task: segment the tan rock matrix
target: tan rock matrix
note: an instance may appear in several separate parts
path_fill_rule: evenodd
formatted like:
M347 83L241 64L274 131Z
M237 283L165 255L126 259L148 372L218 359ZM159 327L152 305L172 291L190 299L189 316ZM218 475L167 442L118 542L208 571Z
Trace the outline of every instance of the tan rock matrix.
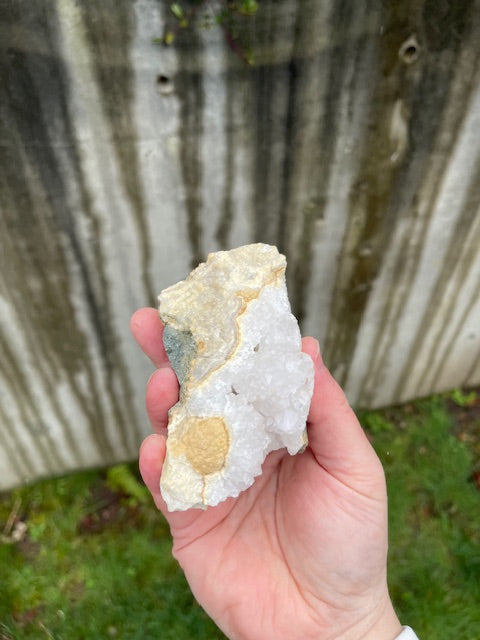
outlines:
M313 389L313 365L311 359L301 352L301 338L298 324L291 312L285 281L286 260L275 247L264 244L253 244L226 251L213 253L184 280L162 291L159 297L159 313L165 326L164 344L181 386L179 402L170 410L166 456L160 484L162 495L171 511L212 506L247 489L261 472L261 465L269 452L286 447L291 455L302 451L307 444L306 421Z

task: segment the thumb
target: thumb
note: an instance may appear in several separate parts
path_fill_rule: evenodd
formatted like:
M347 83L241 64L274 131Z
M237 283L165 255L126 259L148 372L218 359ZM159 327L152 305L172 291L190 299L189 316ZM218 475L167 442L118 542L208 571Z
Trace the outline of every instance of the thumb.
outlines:
M170 526L173 537L188 537L193 534L198 535L216 519L221 520L223 515L232 508L232 501L227 501L217 506L204 511L197 509L173 512L169 511L160 491L160 479L166 452L166 436L162 434L152 434L145 439L140 447L139 462L140 471L145 484L152 495L155 504L165 517ZM200 522L207 520L203 528L198 526Z
M312 348L312 338L305 338L303 347L306 352L310 352L314 363L315 374L313 394L307 423L309 446L317 461L326 471L343 483L358 489L370 489L373 485L384 484L383 468L345 395L324 364L318 349Z

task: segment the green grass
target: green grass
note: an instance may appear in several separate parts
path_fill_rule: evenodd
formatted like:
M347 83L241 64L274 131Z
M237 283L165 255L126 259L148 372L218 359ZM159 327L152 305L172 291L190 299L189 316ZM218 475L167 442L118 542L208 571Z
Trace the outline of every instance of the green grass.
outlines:
M132 466L121 465L105 471L79 473L38 483L0 496L0 640L37 639L74 640L104 638L130 639L143 638L214 640L224 637L192 598L183 574L171 556L171 543L165 522L152 505ZM385 467L389 489L390 539L389 579L392 596L402 622L415 628L421 639L451 640L480 640L480 459L478 411L470 420L467 407L477 400L457 394L458 398L437 398L382 412L365 412L359 415Z
M166 523L150 504L141 499L141 486L132 473L121 466L121 475L136 493L135 497L119 492L118 473L81 473L40 483L5 496L0 503L0 527L5 523L12 509L18 509L18 516L27 524L27 532L21 543L0 544L0 564L2 597L0 603L0 639L49 638L72 640L107 638L143 639L150 638L180 639L185 638L213 639L224 637L194 601L184 577L171 555L171 544Z
M414 405L383 413L367 413L361 416L385 468L389 494L390 532L389 582L392 597L401 621L413 627L420 638L480 640L480 494L474 470L479 467L472 448L456 436L465 436L465 431L454 435L455 423L448 411L446 398L433 398ZM469 439L478 441L480 422L478 418L467 423Z

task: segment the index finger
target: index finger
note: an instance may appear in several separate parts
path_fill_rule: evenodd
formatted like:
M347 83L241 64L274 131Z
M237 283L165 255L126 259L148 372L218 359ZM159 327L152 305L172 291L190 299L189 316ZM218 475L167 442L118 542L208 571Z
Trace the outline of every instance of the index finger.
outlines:
M139 345L147 356L151 359L156 368L160 368L165 366L169 366L169 360L163 344L163 332L164 328L157 310L153 308L141 308L134 313L131 318L130 323L131 332Z

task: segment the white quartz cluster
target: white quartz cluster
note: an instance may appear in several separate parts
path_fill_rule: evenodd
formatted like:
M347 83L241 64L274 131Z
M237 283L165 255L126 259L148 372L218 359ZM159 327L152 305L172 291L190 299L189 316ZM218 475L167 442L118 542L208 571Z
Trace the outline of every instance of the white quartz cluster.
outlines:
M307 443L306 421L313 389L313 365L311 359L301 352L301 338L297 322L290 309L285 281L286 260L275 247L263 244L252 244L228 251L213 253L184 280L160 293L159 313L165 325L164 344L181 384L180 401L170 410L166 456L161 479L161 491L169 510L183 510L193 507L213 506L249 487L261 472L261 466L268 452L285 447L292 455L304 449Z

